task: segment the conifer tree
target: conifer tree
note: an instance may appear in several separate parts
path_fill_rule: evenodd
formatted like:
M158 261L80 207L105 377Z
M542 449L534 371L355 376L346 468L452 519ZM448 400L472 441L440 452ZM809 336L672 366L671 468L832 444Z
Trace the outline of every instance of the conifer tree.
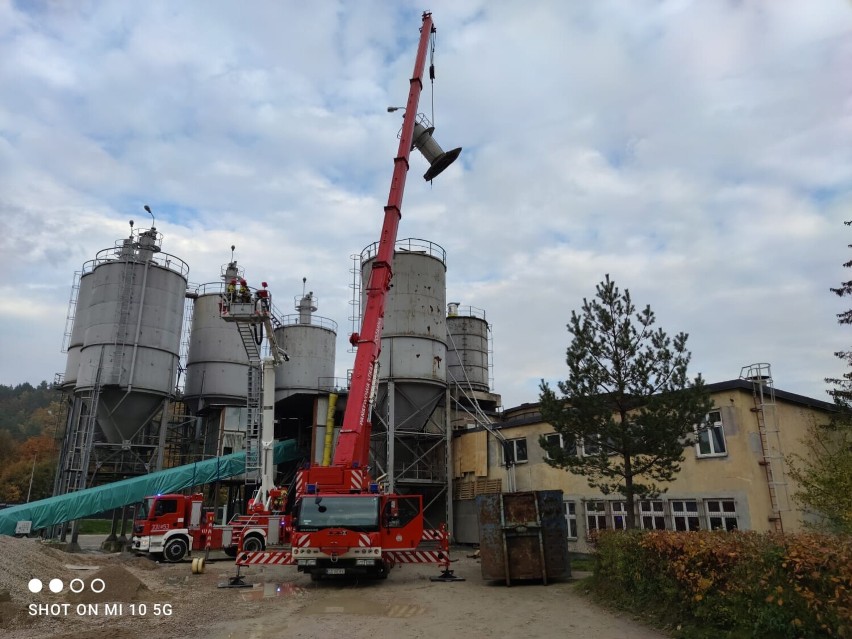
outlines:
M584 299L581 313L572 312L568 328L573 338L567 350L568 379L558 383L559 395L542 379L540 396L542 417L561 435L562 445L549 443L544 436L539 441L548 454L547 464L586 477L590 486L600 489L602 494L623 494L627 508L627 528L636 528L635 501L654 497L664 490L658 484L670 482L680 470L685 447L695 442L696 427L705 423L712 404L701 376L691 379L686 375L691 354L686 348L688 334L681 332L671 338L660 328L654 328L655 317L649 305L637 313L628 290L621 292L608 275L597 285L595 299Z

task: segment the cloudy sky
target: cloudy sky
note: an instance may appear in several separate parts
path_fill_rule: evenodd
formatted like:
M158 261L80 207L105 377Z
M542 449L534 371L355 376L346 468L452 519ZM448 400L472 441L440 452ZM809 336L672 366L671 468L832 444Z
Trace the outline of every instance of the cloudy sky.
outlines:
M434 0L436 82L426 86L419 109L436 121L436 138L445 148L464 146L461 159L430 185L420 178L428 164L413 154L398 237L428 238L447 249L447 299L484 309L492 326L494 387L508 407L538 400L538 381L564 378L569 315L607 274L656 312L659 325L670 333L688 331L693 370L712 382L736 378L745 364L769 362L777 388L825 399L824 377L845 371L832 353L852 344L852 330L837 325L835 315L852 305L827 290L852 274L841 265L851 257L852 182L852 3L845 1L700 1ZM191 282L215 281L232 245L250 280L265 279L285 311L306 278L319 300L319 314L339 322L338 375L349 369L351 256L378 239L401 119L385 107L405 103L424 6L409 1L69 2L0 0L0 383L38 382L64 370L63 335L73 273L98 251L127 235L129 218L149 226L143 204L153 207L164 250L188 262Z

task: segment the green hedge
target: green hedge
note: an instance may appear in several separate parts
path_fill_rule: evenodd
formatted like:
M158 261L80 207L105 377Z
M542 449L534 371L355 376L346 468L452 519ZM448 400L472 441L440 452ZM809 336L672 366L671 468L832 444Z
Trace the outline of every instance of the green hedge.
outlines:
M848 638L852 637L852 538L812 534L790 535L759 534L755 533L635 531L631 532L605 532L598 537L594 585L596 592L638 612L656 611L658 618L677 619L686 624L726 631L728 635L771 639Z

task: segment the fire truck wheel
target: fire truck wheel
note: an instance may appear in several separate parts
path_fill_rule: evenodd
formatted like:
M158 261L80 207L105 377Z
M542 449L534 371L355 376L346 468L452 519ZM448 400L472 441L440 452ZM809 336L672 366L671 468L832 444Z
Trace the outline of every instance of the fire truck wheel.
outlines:
M186 556L188 548L186 541L182 538L178 537L168 541L165 546L163 552L164 559L169 562L179 562Z
M254 552L263 551L265 547L264 539L258 535L248 535L243 541L243 550L249 552Z

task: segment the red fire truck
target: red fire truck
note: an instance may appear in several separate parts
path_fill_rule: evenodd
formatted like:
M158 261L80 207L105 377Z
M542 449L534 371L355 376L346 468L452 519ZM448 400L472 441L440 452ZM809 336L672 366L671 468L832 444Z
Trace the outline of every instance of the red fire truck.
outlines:
M135 517L132 550L138 553L161 557L168 562L179 562L194 551L223 550L231 556L236 556L239 540L245 550L260 551L271 545L283 543L289 540L289 517L274 509L236 517L227 525L212 525L212 512L204 512L202 494L183 495L179 494L165 494L146 497L138 509ZM284 491L273 489L273 503L277 503Z

